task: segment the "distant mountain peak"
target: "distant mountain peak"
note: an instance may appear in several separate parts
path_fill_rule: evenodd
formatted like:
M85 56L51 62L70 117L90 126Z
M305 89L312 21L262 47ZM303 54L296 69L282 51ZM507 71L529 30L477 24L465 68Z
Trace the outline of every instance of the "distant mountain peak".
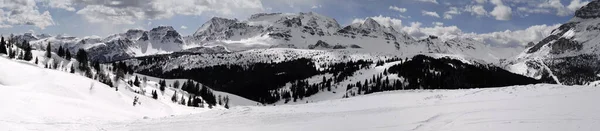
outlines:
M214 17L212 18L201 26L194 34L194 36L205 35L212 32L224 30L227 27L239 21L236 19L231 19L219 17Z
M375 20L371 18L367 18L363 23L362 25L361 23L361 27L369 29L380 29L382 26Z
M160 26L156 27L150 30L153 31L168 30L176 30L171 26Z

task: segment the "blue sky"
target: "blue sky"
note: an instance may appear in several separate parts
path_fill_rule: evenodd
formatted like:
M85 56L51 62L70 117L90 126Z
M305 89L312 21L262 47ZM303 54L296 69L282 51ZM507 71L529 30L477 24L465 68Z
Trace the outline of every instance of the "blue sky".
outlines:
M104 37L110 34L119 33L131 28L149 29L161 25L167 25L174 26L183 35L191 34L208 19L215 16L244 20L252 14L263 12L283 12L287 13L304 12L314 12L335 18L342 25L346 25L363 20L368 17L379 17L378 21L389 21L389 25L417 36L426 34L449 35L477 35L510 32L526 31L543 34L548 32L549 28L555 28L556 24L563 23L571 18L574 11L588 2L584 0L0 0L0 34L21 33L29 32L54 34L65 34L73 36L85 36L96 35ZM497 34L501 35L512 35L510 34ZM531 29L536 26L540 28Z

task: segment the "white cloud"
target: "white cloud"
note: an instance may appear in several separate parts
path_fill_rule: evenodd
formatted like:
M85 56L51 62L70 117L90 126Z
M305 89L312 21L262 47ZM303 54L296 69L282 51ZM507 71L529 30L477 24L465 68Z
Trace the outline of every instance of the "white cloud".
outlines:
M498 47L521 47L525 45L530 42L537 42L550 35L551 31L559 27L561 24L549 25L535 25L522 30L509 30L496 32L486 33L466 33L456 26L444 26L445 24L441 22L432 22L433 26L429 27L423 27L423 23L417 22L411 22L410 25L406 26L403 25L401 20L388 17L386 17L379 15L381 16L370 17L379 23L385 26L390 26L399 31L404 31L409 35L415 38L420 39L426 38L430 35L437 36L443 40L447 40L455 38L472 38L490 45ZM366 18L364 19L354 19L352 23L360 23L364 22Z
M456 26L436 26L434 27L430 27L422 28L421 31L425 34L430 35L437 36L443 40L447 40L455 38L461 36L463 33L461 29L460 29Z
M583 6L587 5L589 2L590 1L582 2L580 1L582 0L572 0L568 6L566 7L570 10L574 12L575 11L579 9Z
M39 1L47 3L49 7L53 8L57 8L62 9L69 11L75 11L73 0L39 0Z
M321 5L314 5L310 8L313 9L321 8L323 6Z
M512 16L512 11L511 7L504 5L501 0L491 0L490 2L496 5L492 11L491 10L490 14L495 17L496 20L510 20Z
M457 15L461 14L461 13L457 7L450 7L448 12L447 10L444 14L444 19L452 19L453 17L453 15Z
M568 6L563 5L560 0L548 0L548 1L540 3L536 8L541 9L545 9L549 8L557 10L556 11L556 15L559 16L568 16L574 13L576 10L589 3L588 1L584 2L583 2L580 0L572 0ZM542 12L545 13L547 12Z
M121 9L117 8L113 8L101 5L90 5L76 12L79 14L83 16L88 21L93 23L110 22L114 24L134 24L136 20L145 19L145 16L146 17L142 11L138 8L125 8Z
M245 17L255 13L264 11L263 5L261 0L0 0L0 24L0 28L12 27L12 25L33 25L42 29L52 25L56 25L49 11L40 11L38 4L49 9L61 9L74 12L89 22L96 23L123 24L133 24L145 20L150 20L171 18L176 15L193 15L197 16L207 13L214 15L237 17Z
M394 6L390 6L389 9L392 10L397 11L403 13L407 11L407 9L405 8L401 8Z
M179 28L183 29L187 29L189 27L185 26L182 26Z
M416 0L422 2L427 2L429 3L440 4L436 1L438 0Z
M422 13L422 15L426 16L430 16L440 18L439 14L436 12L432 12L423 10Z
M105 22L116 24L132 24L141 20L149 20L170 18L176 15L194 15L198 16L207 13L213 13L217 15L230 16L238 16L245 17L251 14L264 11L261 0L206 0L202 1L194 0L113 0L109 2L106 0L69 0L75 4L62 4L64 6L57 6L66 9L71 8L75 5L82 8L76 12L87 20L94 23Z
M0 0L0 28L8 28L13 26L11 25L33 25L41 29L45 29L48 26L55 25L51 15L48 11L40 12L36 3L34 0Z
M426 38L431 35L436 36L437 36L443 40L447 40L450 39L455 38L463 34L461 30L456 26L443 26L443 23L439 22L433 22L432 24L436 25L433 27L421 27L423 23L417 22L413 22L412 21L411 26L405 27L402 28L402 30L413 37L417 39L422 39Z
M537 42L550 35L551 31L559 27L560 24L551 25L547 25L535 25L523 30L517 30L513 31L509 30L504 31L496 32L481 34L469 33L462 36L465 37L469 37L478 40L482 41L487 44L499 46L524 46L530 42Z
M547 9L540 8L536 8L522 7L518 7L517 10L518 12L531 13L550 13L551 11Z
M484 16L488 15L488 13L482 5L467 5L464 10L466 12L470 12L472 16L473 15L474 15L478 17Z
M535 25L522 30L516 30L512 31L510 30L495 32L478 34L476 33L466 33L456 26L443 26L443 23L439 23L433 22L434 27L421 27L423 23L417 22L412 22L410 26L404 27L403 26L402 30L411 36L418 39L422 39L426 38L430 35L437 36L443 40L447 40L455 38L471 38L496 47L521 47L525 46L528 42L537 42L550 35L551 31L559 27L561 24L549 25Z
M411 25L406 27L403 27L402 30L403 31L410 35L411 36L415 38L420 38L425 37L428 35L426 34L421 31L421 27L422 23L418 22L411 22Z

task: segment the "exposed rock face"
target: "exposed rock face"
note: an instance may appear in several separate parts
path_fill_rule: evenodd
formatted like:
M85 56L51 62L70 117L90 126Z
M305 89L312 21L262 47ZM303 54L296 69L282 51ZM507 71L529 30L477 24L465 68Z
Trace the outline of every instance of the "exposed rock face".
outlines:
M332 48L329 44L320 40L315 44L313 45L309 45L309 47L307 48L312 49L318 49L316 48L321 49L328 49Z
M596 36L600 35L600 20L595 18L600 18L600 1L596 0L591 2L587 5L576 11L575 17L552 32L551 35L545 38L528 49L515 59L514 65L525 63L539 63L537 64L527 64L529 74L538 75L530 77L541 77L542 73L534 73L537 72L548 72L547 75L552 75L556 81L563 84L572 85L576 85L587 84L591 82L600 80L599 73L600 75L600 61L598 57L600 54L600 38Z
M587 19L594 18L599 18L600 16L600 2L599 0L595 0L593 1L592 1L588 4L585 6L584 6L575 12L575 17Z

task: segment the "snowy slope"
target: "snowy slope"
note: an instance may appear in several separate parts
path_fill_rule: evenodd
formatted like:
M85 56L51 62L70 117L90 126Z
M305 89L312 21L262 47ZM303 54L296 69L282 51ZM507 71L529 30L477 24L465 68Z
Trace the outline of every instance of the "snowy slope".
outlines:
M212 90L215 96L220 96L224 97L226 96L230 99L230 103L229 103L231 107L240 106L247 106L256 105L257 102L235 95L229 93ZM188 80L186 79L164 79L148 76L141 74L136 74L134 75L141 77L139 78L145 77L150 81L156 82L160 80L165 80L167 85L170 87L172 87L168 89L173 91L176 90L180 92L184 92L179 89L177 89L181 87L173 88L172 86L175 81L182 83ZM171 95L164 95L167 96L169 96L169 100L172 95L172 93L167 93Z
M134 93L127 89L120 89L119 91L93 80L77 75L66 72L41 68L28 62L9 60L2 56L0 57L0 89L3 93L0 97L0 113L0 127L9 130L60 130L80 128L89 128L95 130L95 126L101 123L141 119L145 117L160 117L181 114L187 114L204 110L186 107L169 102L155 100L150 97L144 96ZM139 97L140 105L132 106L134 97Z
M286 103L285 100L281 100L273 104L274 105L293 104L297 104L310 103L329 100L341 99L346 95L357 91L353 90L347 91L347 86L350 84L354 84L358 81L363 81L367 79L370 79L373 75L377 75L383 72L388 69L392 66L400 63L400 61L396 61L394 62L386 63L381 66L376 66L376 64L372 64L369 68L361 69L353 73L353 76L334 85L333 86L332 91L323 91L319 92L314 95L306 97L304 99L294 102L295 101L290 101ZM317 75L307 79L309 84L313 84L322 82L322 78L325 76L327 78L331 78L333 74L325 74L323 75ZM388 77L392 81L402 79L395 74L391 74L383 77ZM289 90L292 83L288 83L286 86L277 90Z
M600 116L597 112L600 108L594 101L598 96L600 89L591 87L579 86L539 85L529 85L498 88L459 90L424 90L385 92L364 96L305 104L261 107L236 107L229 110L215 110L198 114L166 118L153 119L114 124L103 125L102 129L111 130L205 130L209 131L230 130L271 130L276 131L283 130L290 131L299 130L377 130L454 131L483 131L528 130L561 131L568 130L595 130L600 128L597 120Z

